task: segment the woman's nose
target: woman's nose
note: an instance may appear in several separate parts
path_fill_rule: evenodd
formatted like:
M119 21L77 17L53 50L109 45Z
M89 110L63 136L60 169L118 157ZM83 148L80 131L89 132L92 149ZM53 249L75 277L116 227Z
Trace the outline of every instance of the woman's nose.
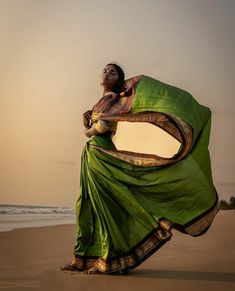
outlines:
M107 73L103 76L106 78L109 78L109 75L111 74Z

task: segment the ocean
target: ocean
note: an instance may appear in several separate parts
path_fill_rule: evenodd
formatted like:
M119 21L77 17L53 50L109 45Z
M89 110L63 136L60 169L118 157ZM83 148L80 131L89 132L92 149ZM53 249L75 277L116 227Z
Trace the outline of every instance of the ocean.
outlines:
M75 224L75 209L67 207L55 207L41 206L19 205L8 205L0 204L0 231L9 231L18 228L32 227L45 226L65 224Z

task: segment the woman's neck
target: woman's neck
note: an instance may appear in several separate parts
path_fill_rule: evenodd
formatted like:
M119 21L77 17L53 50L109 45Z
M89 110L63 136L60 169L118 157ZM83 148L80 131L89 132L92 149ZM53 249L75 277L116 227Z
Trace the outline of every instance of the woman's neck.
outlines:
M110 92L112 92L112 89L114 88L104 88L103 92L103 96L104 96Z
M108 90L104 90L103 92L103 96L104 96L109 92L111 91Z

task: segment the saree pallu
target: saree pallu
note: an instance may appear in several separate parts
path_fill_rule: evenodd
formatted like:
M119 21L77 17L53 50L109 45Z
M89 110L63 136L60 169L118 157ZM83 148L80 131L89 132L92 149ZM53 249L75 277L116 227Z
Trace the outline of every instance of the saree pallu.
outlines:
M181 146L177 154L170 158L164 158L155 155L116 150L110 131L100 135L94 136L87 142L82 152L81 164L80 188L76 203L76 241L73 254L73 262L77 267L87 269L94 266L102 272L109 274L122 274L138 266L172 238L172 228L192 236L200 236L208 230L219 208L219 201L217 192L213 184L208 147L211 123L211 113L209 108L199 104L188 92L161 82L145 75L141 75L126 80L122 95L114 99L104 97L94 106L92 118L94 122L98 120L140 122L149 122L163 129L181 142Z

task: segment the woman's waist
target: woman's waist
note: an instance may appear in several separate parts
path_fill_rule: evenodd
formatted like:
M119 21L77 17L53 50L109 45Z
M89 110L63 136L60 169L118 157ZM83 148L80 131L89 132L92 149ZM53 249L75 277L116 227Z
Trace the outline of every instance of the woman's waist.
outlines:
M111 131L109 130L101 134L92 136L88 141L89 144L92 145L101 146L101 147L113 150L117 149L116 148L112 140L112 138L115 133L115 131Z

